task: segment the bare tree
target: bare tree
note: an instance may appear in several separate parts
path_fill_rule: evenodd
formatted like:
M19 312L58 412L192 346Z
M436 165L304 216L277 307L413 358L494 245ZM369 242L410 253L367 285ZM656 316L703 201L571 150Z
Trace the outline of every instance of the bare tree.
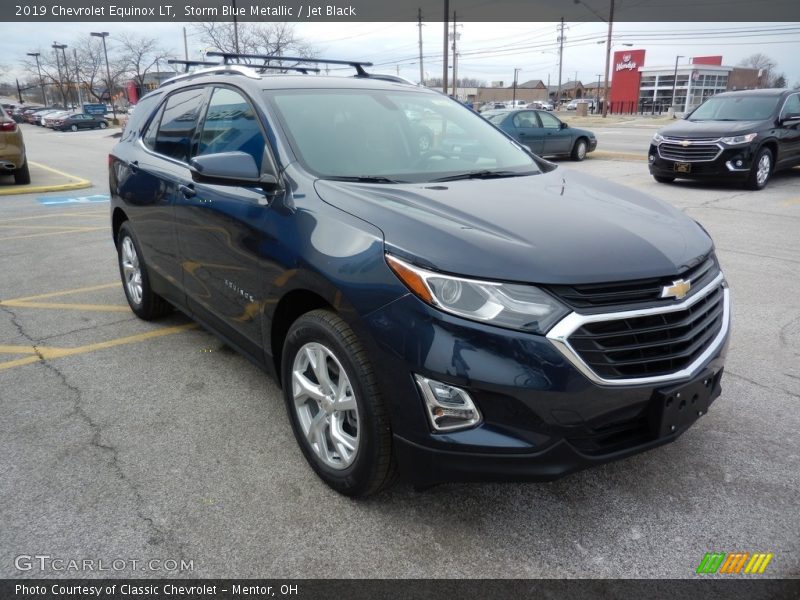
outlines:
M738 66L760 70L760 79L763 87L786 87L784 74L775 72L777 64L772 58L762 53L755 53L740 61Z
M52 100L56 103L60 102L63 106L67 106L69 93L68 78L61 60L61 57L56 55L52 49L44 50L40 48L38 49L41 73L45 86L50 86L54 93L48 94L54 96ZM32 80L38 80L38 73L36 61L32 57L27 57L20 62L21 66L28 77Z
M245 54L257 54L273 56L295 56L303 58L312 58L316 55L310 44L296 35L293 24L283 23L240 23L238 27L238 52ZM216 51L232 53L237 52L233 23L203 22L196 24L195 29L200 33L202 41ZM277 63L283 65L282 60Z
M138 90L143 94L147 88L147 75L158 71L162 62L166 67L166 62L170 57L169 52L162 47L158 39L141 36L123 34L119 39L119 56L117 68L128 75Z

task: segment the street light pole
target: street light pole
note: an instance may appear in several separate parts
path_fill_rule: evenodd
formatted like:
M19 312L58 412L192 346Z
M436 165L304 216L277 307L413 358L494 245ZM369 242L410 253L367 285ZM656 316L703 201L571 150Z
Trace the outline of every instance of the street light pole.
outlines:
M39 79L40 86L42 94L42 98L44 106L47 107L47 101L45 92L45 88L42 76L39 59L40 53L36 52L37 53L27 53L27 55L35 57Z
M673 82L672 97L671 106L674 115L675 109L675 101L676 91L677 75L678 65L679 59L684 56L678 55L675 60L675 65L674 69Z
M522 70L521 68L515 68L514 70L513 87L513 91L512 108L516 108L516 98L517 82L517 78L518 72Z
M58 54L58 50L61 46L57 42L53 42L51 47L53 48L57 64L57 68L59 79L59 84L63 102L65 109L67 104L66 96L64 92L64 86L61 69L60 62Z
M64 72L66 79L67 90L69 94L70 101L74 105L75 101L74 94L72 91L71 86L70 75L68 63L66 56L65 49L69 46L65 44L59 44L56 42L54 42L54 47L61 50L62 54L64 68Z
M601 74L596 75L598 78L596 90L595 109L595 111L599 110L599 96L600 90Z
M113 123L117 125L117 117L112 92L112 84L110 75L110 71L107 53L106 38L109 34L108 32L91 32L91 36L95 37L99 37L102 39L104 52L105 62L107 74L107 91L110 103L112 107Z

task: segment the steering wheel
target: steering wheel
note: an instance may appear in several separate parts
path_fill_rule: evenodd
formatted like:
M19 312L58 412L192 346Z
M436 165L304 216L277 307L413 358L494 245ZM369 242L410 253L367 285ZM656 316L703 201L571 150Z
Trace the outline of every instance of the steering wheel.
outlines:
M450 156L441 151L436 150L432 150L423 154L415 161L414 166L419 167L426 165L432 158L440 158L446 160L450 158Z

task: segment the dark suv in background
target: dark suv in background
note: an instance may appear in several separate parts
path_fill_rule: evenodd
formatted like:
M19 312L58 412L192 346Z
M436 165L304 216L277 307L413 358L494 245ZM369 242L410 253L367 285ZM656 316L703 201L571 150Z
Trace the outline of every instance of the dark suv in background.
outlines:
M263 75L258 69L229 63L172 79L143 98L109 158L112 229L124 291L132 310L142 319L154 319L177 307L277 377L299 446L316 474L341 493L363 497L387 486L397 471L419 486L454 480L546 480L672 442L706 412L719 394L729 329L729 291L707 232L691 218L660 200L544 161L470 110L439 93L364 71L366 63L353 63L357 76ZM429 147L420 146L415 115L423 115L433 134Z
M678 178L742 181L748 189L758 190L764 188L774 171L800 165L800 90L766 89L726 92L711 97L682 120L666 127L654 135L649 152L649 169L654 178L661 183L669 183Z

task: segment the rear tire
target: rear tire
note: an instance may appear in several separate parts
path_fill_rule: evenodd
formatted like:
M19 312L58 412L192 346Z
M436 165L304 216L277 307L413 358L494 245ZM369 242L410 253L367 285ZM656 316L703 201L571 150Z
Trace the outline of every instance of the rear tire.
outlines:
M751 190L760 190L765 187L770 179L774 167L773 160L773 154L769 148L763 148L759 150L747 180L745 183L745 188Z
M588 147L587 142L585 138L579 138L575 143L571 153L571 159L574 161L583 161L586 156Z
M152 290L146 268L138 241L128 221L121 225L117 238L118 263L124 291L131 310L140 318L147 321L156 319L165 315L171 311L171 305Z
M674 182L675 178L675 177L671 176L667 176L653 175L654 179L659 183L668 184Z
M15 184L20 185L30 184L31 180L29 166L26 159L25 164L20 168L14 171L14 176Z
M103 121L104 122L100 122L99 127L100 129L104 129L107 128L107 123Z
M357 497L365 497L376 493L389 486L393 481L396 469L392 449L392 438L387 409L381 397L374 372L366 353L352 329L334 312L327 310L314 310L299 317L288 330L282 353L282 383L287 410L296 439L307 461L320 478L340 494Z
M77 132L78 130L78 128L76 124L74 124L70 126L70 130L73 132Z

